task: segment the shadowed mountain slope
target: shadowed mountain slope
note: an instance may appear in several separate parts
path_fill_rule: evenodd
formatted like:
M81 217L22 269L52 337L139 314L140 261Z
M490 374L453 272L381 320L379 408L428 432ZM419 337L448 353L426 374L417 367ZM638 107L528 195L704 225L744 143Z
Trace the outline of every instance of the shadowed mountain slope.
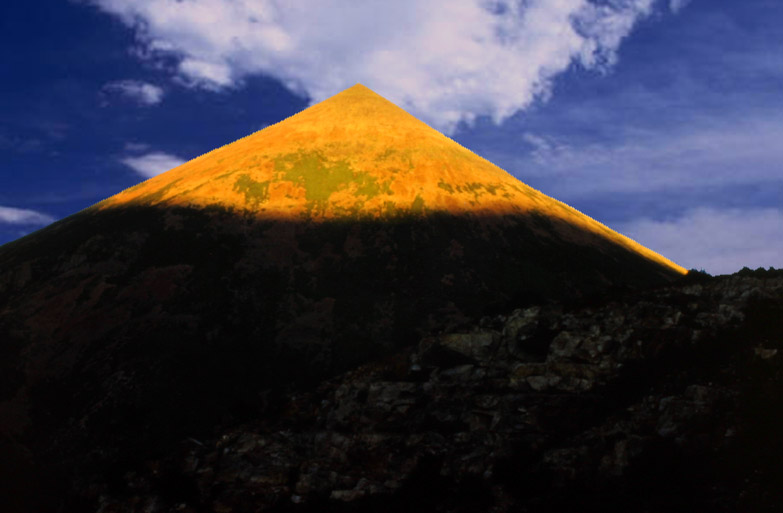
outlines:
M666 283L684 273L680 267L571 208L531 188L432 129L359 84L280 123L197 158L0 249L0 473L15 477L16 497L54 497L38 511L56 510L58 494L84 470L119 461L127 466L165 450L173 439L207 433L217 423L262 417L278 395L293 387L303 387L414 342L423 334L457 327L482 315L536 302L589 296L613 288L643 288Z

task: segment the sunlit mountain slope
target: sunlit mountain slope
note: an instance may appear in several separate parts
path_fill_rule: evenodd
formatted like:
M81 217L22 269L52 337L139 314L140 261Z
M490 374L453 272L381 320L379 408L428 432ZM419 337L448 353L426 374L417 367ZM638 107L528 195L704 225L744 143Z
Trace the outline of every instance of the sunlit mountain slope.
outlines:
M501 216L511 214L534 213L559 220L618 244L676 272L685 273L683 268L562 203L526 185L495 165L463 147L362 85L358 84L279 123L208 153L101 202L98 206L102 209L123 205L159 205L199 207L219 205L267 219L287 219L384 218L406 213L421 215L439 213ZM558 236L595 244L576 231Z

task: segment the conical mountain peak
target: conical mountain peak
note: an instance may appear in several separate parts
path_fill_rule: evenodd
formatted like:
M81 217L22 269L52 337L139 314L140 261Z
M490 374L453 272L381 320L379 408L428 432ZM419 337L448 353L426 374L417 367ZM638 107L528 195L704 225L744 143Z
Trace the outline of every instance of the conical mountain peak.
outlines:
M532 337L511 336L501 342L495 335L425 350L429 361L417 371L406 371L409 352L423 337L464 325L468 321L552 300L585 298L616 286L630 289L661 285L680 276L682 268L564 204L536 191L359 83L272 126L210 152L0 248L0 393L0 473L32 476L30 494L43 497L84 489L85 476L123 476L156 460L165 467L162 478L171 477L168 451L223 426L265 423L268 416L286 407L284 392L315 390L315 384L369 362L393 362L394 372L382 378L407 382L431 375L449 385L462 383L464 371L447 379L447 370L459 364L469 375L484 375L484 356L507 361L513 375L495 380L502 394L529 392L550 344L549 315L509 316L514 330ZM93 504L74 494L49 508L26 507L12 511L62 511L66 504ZM115 479L89 486L97 510ZM573 375L592 372L590 363Z
M106 200L101 207L125 204L171 204L197 206L220 205L265 216L323 219L351 215L378 217L394 212L417 211L477 211L496 210L517 211L525 208L525 196L532 198L539 194L494 165L476 155L361 84L357 84L274 125L204 155Z
M199 157L95 205L99 210L127 205L202 207L219 206L246 215L269 219L321 221L331 219L383 219L400 216L438 214L491 217L516 216L541 216L570 228L556 236L593 243L596 237L621 246L682 274L684 269L568 206L533 189L495 165L465 148L361 84L357 84L278 123Z

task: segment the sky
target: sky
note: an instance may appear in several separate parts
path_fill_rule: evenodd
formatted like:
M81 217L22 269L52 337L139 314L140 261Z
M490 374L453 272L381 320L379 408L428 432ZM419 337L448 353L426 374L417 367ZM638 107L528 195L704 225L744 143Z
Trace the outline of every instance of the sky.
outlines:
M38 0L34 5L11 1L0 4L0 244L16 239L197 156L277 122L356 83L360 82L526 183L566 203L687 268L723 275L746 267L783 267L783 2L774 0L353 0Z

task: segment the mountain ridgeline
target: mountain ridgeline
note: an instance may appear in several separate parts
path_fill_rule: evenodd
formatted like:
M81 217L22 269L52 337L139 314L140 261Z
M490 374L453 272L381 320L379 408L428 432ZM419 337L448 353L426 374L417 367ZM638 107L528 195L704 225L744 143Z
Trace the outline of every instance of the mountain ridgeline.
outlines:
M21 239L0 247L0 469L21 492L14 494L19 505L38 500L38 511L54 510L56 503L41 499L41 489L51 498L68 483L62 476L120 460L129 468L181 437L206 433L218 422L238 421L260 415L279 391L306 386L416 342L424 335L452 329L508 308L595 295L611 289L637 289L665 285L685 273L681 267L560 202L540 193L406 113L362 85L356 85L279 123L199 157Z

